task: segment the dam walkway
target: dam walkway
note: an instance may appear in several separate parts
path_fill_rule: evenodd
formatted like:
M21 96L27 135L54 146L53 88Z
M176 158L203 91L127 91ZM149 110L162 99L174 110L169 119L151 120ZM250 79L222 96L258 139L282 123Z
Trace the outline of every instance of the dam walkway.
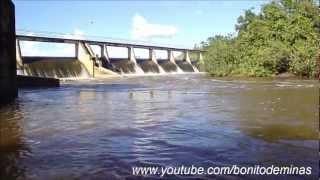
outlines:
M159 73L186 72L199 72L197 66L203 60L202 56L203 50L159 45L143 43L127 42L116 42L100 40L93 40L74 38L53 37L45 36L21 35L16 35L16 39L17 69L25 73L23 74L35 76L39 75L40 68L34 65L30 65L38 62L56 61L70 59L76 60L80 66L84 68L87 74L92 77L98 76L102 74L110 74ZM21 52L21 42L42 42L51 43L74 44L74 57L62 57L24 56ZM109 56L108 47L117 47L126 48L127 50L126 58L117 58ZM135 49L141 49L148 50L148 57L146 58L137 57L135 54ZM156 58L156 51L158 50L165 51L167 56L166 58ZM93 49L93 46L98 47L100 52L96 53ZM174 57L174 52L179 52L180 54L179 58ZM61 71L61 67L60 69L51 69L54 71ZM47 74L51 74L49 73L42 73L42 75Z

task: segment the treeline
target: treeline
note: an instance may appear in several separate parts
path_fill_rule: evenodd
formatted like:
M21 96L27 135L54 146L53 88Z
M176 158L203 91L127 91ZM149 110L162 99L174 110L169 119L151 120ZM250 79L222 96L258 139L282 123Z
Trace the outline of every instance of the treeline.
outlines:
M255 14L251 9L245 11L244 15L239 17L236 26L237 35L221 36L209 37L206 42L201 42L201 48L207 51L204 55L204 59L200 64L201 69L215 76L250 76L265 77L285 73L293 74L297 76L311 77L316 77L319 70L317 60L320 55L320 11L315 1L309 0L278 0L264 5L259 14Z

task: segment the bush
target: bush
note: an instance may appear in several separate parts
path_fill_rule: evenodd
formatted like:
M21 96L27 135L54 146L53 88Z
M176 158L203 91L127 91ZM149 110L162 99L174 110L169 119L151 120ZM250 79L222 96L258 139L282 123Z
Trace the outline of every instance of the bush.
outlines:
M209 74L217 76L239 75L250 76L270 76L286 72L292 73L298 76L315 77L317 74L317 66L316 59L317 53L320 48L320 12L316 5L313 1L306 0L302 1L286 0L272 2L263 6L261 13L257 15L250 10L246 11L244 16L239 16L236 28L238 32L237 36L217 36L208 38L206 42L201 43L202 49L207 50L204 56L204 60L201 65L201 69L207 71Z

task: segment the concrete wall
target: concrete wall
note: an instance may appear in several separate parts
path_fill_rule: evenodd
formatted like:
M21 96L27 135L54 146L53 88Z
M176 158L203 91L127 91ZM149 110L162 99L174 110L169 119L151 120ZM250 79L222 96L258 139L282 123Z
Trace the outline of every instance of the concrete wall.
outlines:
M22 57L21 52L21 48L19 40L16 40L16 57L17 69L22 69L23 67Z
M46 77L46 78L41 77L29 76L24 76L18 75L17 78L17 83L19 88L22 87L33 87L31 88L40 87L58 87L60 86L60 82L59 79L54 78L50 78Z
M16 58L15 35L15 19L14 4L9 0L1 0L0 3L0 104L11 102L17 95L16 76Z
M84 66L91 77L100 78L106 78L110 77L119 76L119 74L112 71L104 68L102 67L96 67L92 59L94 56L94 54L90 46L82 42L81 42L77 44L77 58L83 65Z
M93 55L91 54L90 49L88 49L84 43L81 42L77 44L77 58L84 66L91 77L95 76L94 75L94 65L92 59Z

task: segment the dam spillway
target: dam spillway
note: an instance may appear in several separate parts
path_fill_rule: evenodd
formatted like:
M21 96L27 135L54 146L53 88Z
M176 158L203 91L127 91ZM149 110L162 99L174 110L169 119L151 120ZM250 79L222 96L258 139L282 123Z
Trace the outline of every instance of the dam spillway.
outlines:
M199 72L197 66L198 62L202 60L201 50L168 47L139 44L121 43L98 41L60 38L52 37L16 35L17 63L18 74L42 77L68 78L77 77L105 77L109 75L127 75L132 74L136 75L153 74L187 73L195 72ZM22 53L21 42L38 42L68 44L74 44L74 57L61 57L25 56ZM109 56L110 52L107 47L127 48L127 51L122 58ZM135 49L143 49L148 50L148 57L140 57L135 55ZM167 58L157 58L156 54L156 50L166 51ZM189 54L190 53L198 53L198 59L190 59ZM180 58L174 57L174 52L180 52ZM97 47L98 51L94 51L93 46Z
M46 58L30 57L26 57L25 60L29 60L29 62L24 64L22 68L20 68L19 74L24 75L42 77L68 78L69 77L89 77L88 73L83 65L77 59L73 58Z

